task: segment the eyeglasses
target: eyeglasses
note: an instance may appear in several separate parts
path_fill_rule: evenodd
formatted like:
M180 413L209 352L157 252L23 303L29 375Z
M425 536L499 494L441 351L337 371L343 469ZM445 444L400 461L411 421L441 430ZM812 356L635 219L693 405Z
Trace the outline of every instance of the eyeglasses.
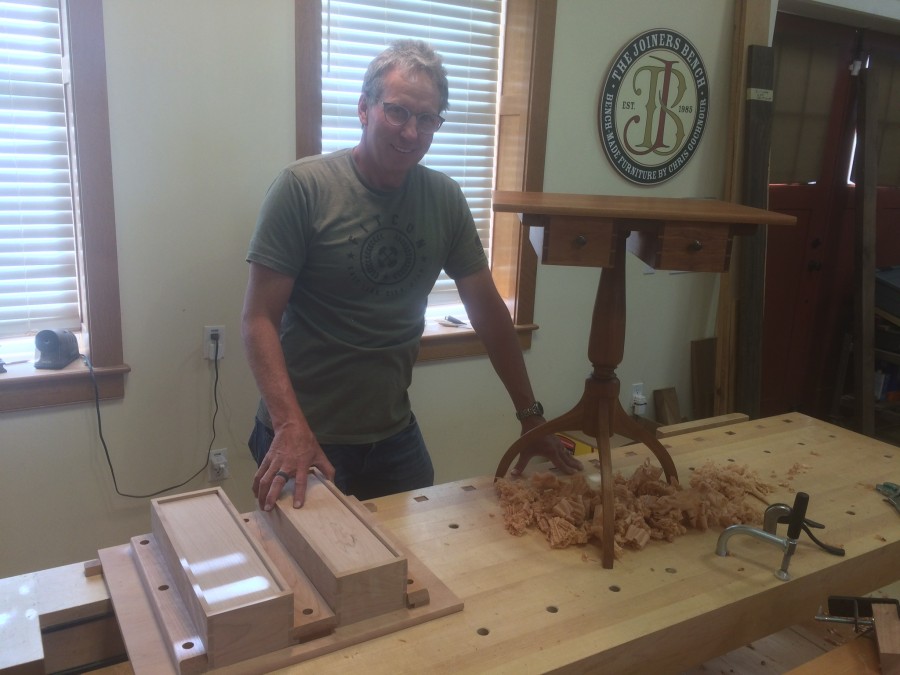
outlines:
M411 117L415 116L417 132L431 134L439 130L445 121L441 116L429 113L420 113L415 115L408 109L398 104L382 101L385 119L391 125L400 127L405 125Z

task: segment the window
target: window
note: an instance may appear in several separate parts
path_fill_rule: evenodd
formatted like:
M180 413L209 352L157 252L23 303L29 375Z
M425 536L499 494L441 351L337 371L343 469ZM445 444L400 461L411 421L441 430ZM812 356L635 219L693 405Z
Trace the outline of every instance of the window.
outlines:
M5 86L0 94L0 340L33 333L46 328L80 330L80 315L73 207L58 8L50 1L6 2L0 12L0 49L3 55L0 75Z
M428 14L416 9L415 3L375 0L365 3L331 0L323 4L322 25L322 151L329 152L354 145L360 139L357 107L362 79L369 62L391 41L402 38L421 39L432 45L441 55L448 74L450 108L444 113L445 120L422 164L443 172L459 183L472 211L483 244L489 252L496 119L500 57L500 33L503 4L500 0L450 0L440 3L428 3ZM442 273L428 301L438 314L445 314L441 307L460 303L453 280Z
M106 87L106 75L102 21L102 0L80 0L70 6L53 0L3 2L0 17L7 24L0 39L6 66L2 73L3 102L26 98L25 111L0 113L0 128L11 132L11 138L0 138L0 339L7 340L11 334L26 335L46 327L75 329L80 335L82 352L92 361L102 398L122 397L127 366L123 364ZM7 365L7 373L0 374L0 410L25 409L94 399L93 385L85 365L78 360L62 371L38 371L29 363ZM38 269L52 268L61 274L32 283L36 261ZM24 45L47 45L47 49L28 49L18 61L12 54ZM26 37L28 27L38 27L37 37ZM21 74L35 73L40 79L28 81ZM8 156L18 148L25 148L16 158ZM70 211L63 208L64 203L76 206Z
M503 36L497 140L483 143L491 150L490 160L479 159L478 172L483 173L490 163L493 186L508 190L540 190L542 186L550 73L552 60L556 5L555 0L507 0L501 32ZM516 218L510 214L491 215L488 194L479 200L469 200L475 216L481 210L486 223L491 223L484 231L483 240L490 245L491 267L495 281L511 312L524 347L529 347L532 324L536 257ZM321 121L330 115L320 96L329 84L322 79L322 51L316 48L323 43L323 13L327 17L330 4L333 29L336 1L308 2L295 0L297 83L296 87L297 157L316 154L329 147L323 140ZM484 353L480 341L470 332L428 326L423 340L420 361ZM450 72L453 61L443 41L434 38L439 28L431 16L438 6L449 17L461 6L471 8L470 17L490 8L496 16L501 4L500 0L470 0L443 7L448 3L412 2L397 3L432 22L428 32L419 36L433 43L444 58ZM358 72L350 90L342 94L345 105L352 105L353 124L363 69L386 42L382 37L377 49L370 47L356 56ZM447 116L449 126L452 113L465 110L467 84L456 89L451 78L450 110ZM452 175L466 188L467 177L452 173L436 153L440 148L437 140L426 159L431 165ZM462 44L469 47L482 39L463 35ZM397 32L404 37L416 37L405 24ZM344 146L358 139L358 124L353 139L344 139Z

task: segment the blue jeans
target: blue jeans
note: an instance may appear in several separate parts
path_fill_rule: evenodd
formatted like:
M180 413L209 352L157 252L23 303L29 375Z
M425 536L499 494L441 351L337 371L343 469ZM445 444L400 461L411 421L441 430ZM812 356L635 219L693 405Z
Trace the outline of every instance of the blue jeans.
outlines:
M404 430L384 440L367 444L322 444L322 449L336 470L334 484L345 494L354 496L360 500L372 499L390 494L424 488L434 484L434 472L432 462L414 415L411 415L410 423ZM257 419L249 440L248 445L258 466L265 456L274 438L274 432Z

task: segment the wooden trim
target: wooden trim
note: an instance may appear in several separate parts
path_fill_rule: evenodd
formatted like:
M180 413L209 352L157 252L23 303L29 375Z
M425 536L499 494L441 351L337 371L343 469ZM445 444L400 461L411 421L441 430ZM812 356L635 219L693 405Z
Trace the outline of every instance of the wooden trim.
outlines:
M102 398L121 398L124 394L124 376L130 369L123 361L122 337L108 104L102 0L80 0L63 4L62 20L69 28L64 32L64 50L71 62L72 86L68 87L72 108L77 116L76 126L78 149L73 173L80 228L78 240L82 250L82 277L84 323L82 341L95 369ZM18 410L94 400L94 390L87 368L79 361L73 369L59 372L35 371L23 376L13 376L13 370L0 376L0 411ZM34 370L30 363L22 369Z
M473 329L441 328L427 328L422 338L417 362L433 361L486 355L486 349ZM515 326L520 345L524 351L530 346L532 333L539 328L534 324Z
M541 191L543 187L550 91L555 34L556 0L509 0L507 8L507 23L505 35L503 85L498 143L497 190ZM522 227L515 215L495 213L492 253L492 272L499 291L511 310L514 323L518 326L533 325L538 257L530 244L527 229ZM523 348L530 348L530 330Z
M296 158L321 154L321 127L320 123L322 112L321 70L322 10L321 0L295 0L295 105L296 127Z
M556 0L545 2L536 2L532 40L533 50L530 93L525 145L526 151L522 185L524 190L543 191L553 54L555 43ZM529 244L528 230L520 227L521 238L517 255L519 292L514 311L514 322L518 324L531 324L534 320L534 310L538 259L536 253Z
M751 44L769 45L769 25L771 14L771 0L737 0L734 4L734 27L729 96L729 117L726 150L725 201L740 202L742 198L740 191L742 173L746 80L746 68L748 48ZM720 275L720 280L716 322L717 349L714 413L718 415L734 411L734 399L737 330L737 282L732 271ZM740 253L738 241L732 255L738 257Z
M543 191L546 151L546 145L553 58L555 43L555 27L557 7L557 0L546 0L535 3L533 29L530 38L532 45L532 56L528 106L528 122L525 137L525 160L522 184L524 191Z
M95 367L118 366L123 362L114 201L102 4L101 0L84 0L72 4L68 16L71 66L73 75L72 101L77 120L77 170L85 272L85 293L87 300L88 353Z
M79 359L66 368L58 371L36 370L31 363L18 366L7 366L8 373L0 375L0 411L18 411L30 409L51 407L79 402L95 401L95 392L88 368ZM125 376L131 369L126 364L113 367L100 367L94 369L99 399L123 398Z
M741 239L738 245L737 274L738 283L737 332L735 337L734 392L734 407L754 419L760 416L761 392L763 311L764 307L767 230L762 226L755 232ZM773 114L773 99L754 100L748 97L744 102L745 112L742 175L742 203L759 208L768 208L769 160ZM748 48L746 90L774 90L774 51L772 47L751 44Z
M853 372L855 408L859 432L874 437L874 372L875 368L874 349L876 193L878 166L876 138L877 132L877 80L868 68L861 68L858 77L858 96L856 104L857 141L855 201L854 256L854 274L855 278L853 340Z

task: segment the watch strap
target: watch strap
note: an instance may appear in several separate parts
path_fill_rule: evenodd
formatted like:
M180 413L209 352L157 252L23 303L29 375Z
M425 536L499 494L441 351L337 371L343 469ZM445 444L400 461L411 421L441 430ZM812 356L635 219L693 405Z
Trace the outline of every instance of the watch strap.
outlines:
M530 406L516 412L516 418L520 421L535 416L542 416L544 412L542 404L538 401L534 401Z

